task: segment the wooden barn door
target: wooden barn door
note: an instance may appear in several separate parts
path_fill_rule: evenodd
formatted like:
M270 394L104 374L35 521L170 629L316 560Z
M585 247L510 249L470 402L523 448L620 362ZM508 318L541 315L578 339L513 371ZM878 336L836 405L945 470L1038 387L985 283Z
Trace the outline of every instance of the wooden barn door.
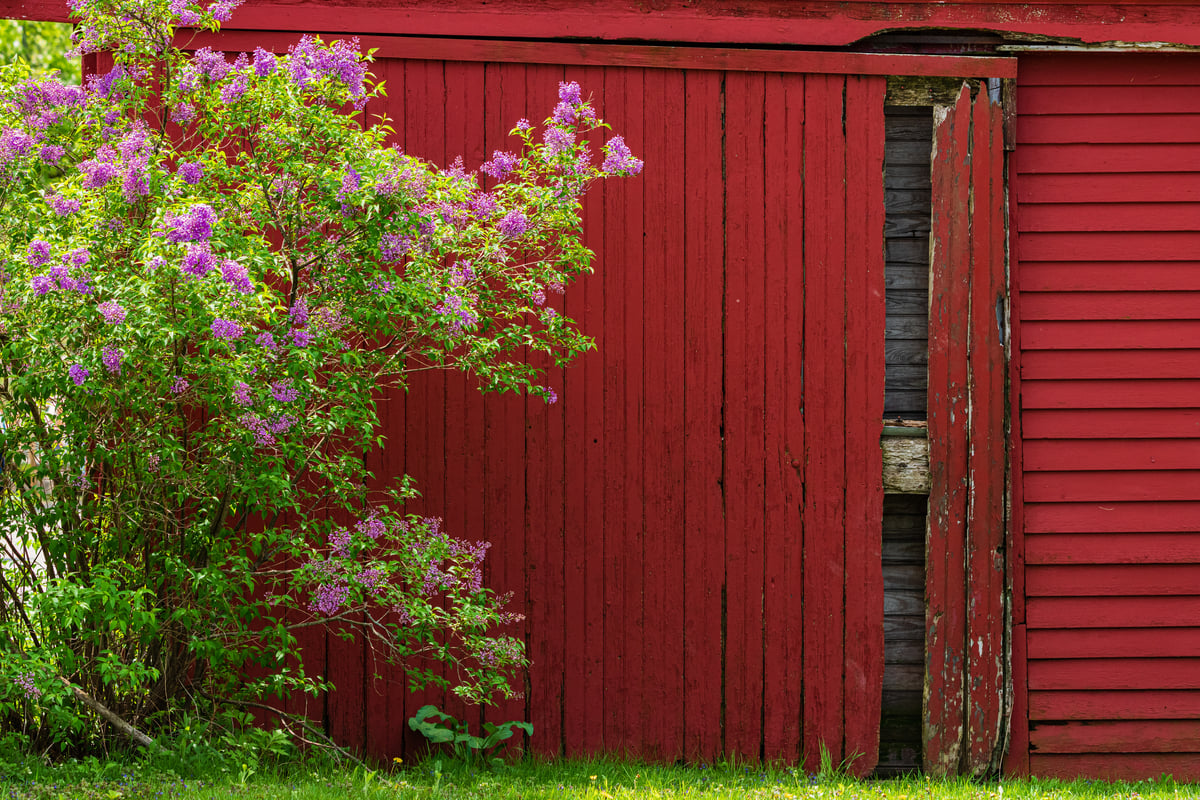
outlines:
M1004 648L1005 526L1005 220L1003 117L998 95L980 85L974 99L965 84L954 104L935 109L932 208L928 398L931 486L926 544L926 650L924 768L928 774L979 774L997 769L1002 754L1007 674Z

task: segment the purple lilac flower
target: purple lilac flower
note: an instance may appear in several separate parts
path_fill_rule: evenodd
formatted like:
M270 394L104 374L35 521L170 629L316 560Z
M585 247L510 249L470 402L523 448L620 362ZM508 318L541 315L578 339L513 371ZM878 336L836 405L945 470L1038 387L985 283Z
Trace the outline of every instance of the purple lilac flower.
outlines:
M575 137L573 133L559 128L549 128L544 132L543 137L546 147L546 151L547 157L554 157L570 150L575 146Z
M270 388L270 392L273 398L279 402L291 402L297 400L300 395L299 391L293 386L291 379L281 381L273 382Z
M178 165L176 174L185 184L194 185L200 182L203 178L203 170L201 165L196 162L183 162Z
M62 197L58 195L52 195L47 198L54 211L58 216L64 217L78 212L81 206L79 201Z
M445 298L442 303L435 307L434 311L445 317L449 318L449 326L451 334L456 336L460 334L478 321L478 316L473 310L464 305L463 298L456 295L450 295Z
M102 351L102 362L105 367L110 373L118 375L121 373L121 362L124 357L124 352L120 349L109 347L104 347Z
M572 125L577 122L579 116L577 112L576 107L564 101L560 101L553 110L552 115L553 122L558 125Z
M195 24L200 21L200 15L193 10L186 8L188 0L172 0L168 11L180 26L190 26Z
M226 59L224 53L207 47L201 47L194 52L193 61L198 71L213 81L219 81L227 75L232 66Z
M55 288L54 281L48 276L42 275L31 278L31 287L39 296L47 294Z
M65 153L65 148L58 145L45 145L39 149L39 158L44 162L48 164L52 164L56 163L64 157Z
M532 294L532 299L535 305L540 306L544 305L546 298L544 290L539 287Z
M559 397L552 387L543 387L544 393L544 400L547 405L555 404Z
M79 170L87 176L82 187L86 189L95 189L102 188L118 176L120 171L116 165L107 161L92 159L79 164Z
M601 167L602 171L608 174L617 174L634 175L640 173L643 167L643 161L634 157L621 136L613 136L604 146L606 155Z
M114 301L107 301L102 303L97 307L107 323L114 325L121 323L126 317L127 313L124 308Z
M256 337L255 342L259 347L273 351L277 350L278 346L270 332L263 332Z
M559 97L560 101L576 106L582 104L581 87L577 82L559 82Z
M306 297L299 297L289 311L289 316L294 327L303 327L307 325L309 318L309 314Z
M89 249L85 247L80 247L72 250L62 257L63 263L76 268L81 268L89 263L91 254Z
M27 699L31 700L35 700L42 695L41 689L37 686L32 672L24 672L17 675L13 680L14 685L22 692Z
M512 210L502 219L498 225L499 232L509 238L516 238L525 233L528 228L528 221L524 214L518 210Z
M27 153L34 144L33 138L22 130L8 128L0 132L0 163L8 163Z
M328 537L328 542L332 553L340 557L349 557L350 553L351 534L345 527L339 527L330 533Z
M199 241L205 241L212 237L212 224L218 219L215 211L207 204L200 203L193 206L184 214L179 215L167 214L166 223L170 229L167 235L168 241L176 243Z
M412 244L412 238L395 234L384 234L381 241L380 248L380 252L382 259L386 262L394 262L399 260L410 251Z
M208 12L218 21L224 22L229 20L232 15L233 10L237 8L244 0L218 0L209 6Z
M122 65L118 64L103 76L93 75L88 77L86 91L95 98L108 98L113 92L114 84L126 77L127 73Z
M150 472L157 473L159 469L160 461L160 456L157 454L150 454L147 458L147 465Z
M76 386L82 386L91 373L85 368L78 364L72 364L67 371L70 378Z
M467 262L461 261L456 263L450 273L451 281L451 285L458 286L464 286L474 280L476 276L475 269Z
M165 259L161 256L155 256L146 262L146 268L148 272L153 272L157 269L165 264Z
M276 443L275 437L268 428L266 421L257 415L250 413L246 413L238 417L238 423L255 435L256 443L261 446L270 446Z
M184 102L172 109L170 116L172 121L182 126L190 124L196 117L196 108L190 103Z
M183 272L196 277L203 277L216 267L216 259L206 244L190 245L185 256L181 268Z
M306 347L312 343L312 335L306 330L302 328L296 328L291 330L292 342L295 347Z
M276 58L275 54L259 47L254 51L254 67L256 74L260 77L265 77L273 73L276 67Z
M289 414L280 414L276 420L268 425L268 429L272 434L280 435L288 431L296 424L297 420L295 417Z
M497 150L493 152L492 159L481 166L480 170L486 174L498 180L502 179L514 170L519 162L519 157L512 153Z
M244 95L248 88L248 74L244 72L239 72L233 80L223 87L220 93L221 103L228 105L237 102Z
M234 340L239 339L244 333L244 328L238 323L220 318L216 318L211 325L211 330L214 337L219 339Z
M51 248L49 244L43 240L35 239L28 244L27 255L27 262L30 266L37 267L46 263L50 259Z
M366 67L361 58L357 39L335 42L330 46L323 46L313 36L304 36L300 42L289 49L289 63L293 80L298 87L305 88L312 82L325 78L338 81L345 85L352 97L361 102L365 99L363 84L366 74Z
M515 126L516 129L522 131L529 131L532 127L531 123L527 119L521 118L523 119L519 119Z
M377 539L386 532L386 524L375 515L372 515L367 518L358 522L355 527L362 534L374 540Z
M339 610L349 597L349 586L343 582L334 584L325 584L318 586L309 609L326 616L331 616Z
M239 380L235 385L233 393L233 398L235 403L242 406L249 406L253 405L253 399L250 392L250 385Z
M236 261L231 259L225 259L221 266L223 278L228 285L236 291L242 294L251 294L254 290L248 275L247 268Z
M381 592L385 587L386 583L387 574L384 570L377 568L367 568L360 571L355 578L357 582L367 590L377 594Z
M190 386L189 382L182 376L177 375L171 389L172 394L179 395L186 391Z

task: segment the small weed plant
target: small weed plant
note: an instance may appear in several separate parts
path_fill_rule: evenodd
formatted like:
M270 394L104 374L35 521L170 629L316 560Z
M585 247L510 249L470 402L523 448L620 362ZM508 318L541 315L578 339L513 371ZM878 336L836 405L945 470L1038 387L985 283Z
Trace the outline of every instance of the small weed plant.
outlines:
M522 721L511 721L499 724L482 722L482 736L471 735L466 722L457 719L441 711L435 705L424 705L408 722L409 728L424 736L431 745L446 745L454 759L469 765L480 764L499 767L504 760L492 754L500 745L511 738L517 730L522 730L530 738L533 734L533 724ZM440 760L437 764L437 770L440 775Z

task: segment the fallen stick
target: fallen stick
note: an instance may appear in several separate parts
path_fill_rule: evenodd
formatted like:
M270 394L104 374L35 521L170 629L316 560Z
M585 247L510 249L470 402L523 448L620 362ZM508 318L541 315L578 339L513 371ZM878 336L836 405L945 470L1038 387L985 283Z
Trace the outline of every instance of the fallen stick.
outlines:
M59 676L62 683L71 690L75 697L97 713L128 737L143 747L150 748L155 744L152 739L129 723L124 720L78 687L72 684L64 677Z

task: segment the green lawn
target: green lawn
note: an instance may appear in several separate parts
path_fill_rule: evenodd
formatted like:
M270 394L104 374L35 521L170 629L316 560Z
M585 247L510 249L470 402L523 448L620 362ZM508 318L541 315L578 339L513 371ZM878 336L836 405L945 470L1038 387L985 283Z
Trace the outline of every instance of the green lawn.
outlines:
M863 782L839 778L811 776L795 770L735 766L667 767L604 760L600 761L526 762L492 771L429 761L415 767L400 767L390 772L341 771L324 767L299 767L267 774L220 774L204 780L188 780L136 768L125 775L82 778L66 769L59 777L39 768L36 782L7 775L0 784L0 800L119 800L123 798L179 798L187 800L242 798L249 800L381 800L395 798L468 798L482 800L554 798L558 800L678 799L789 798L812 800L952 800L977 798L1045 800L1079 798L1129 798L1139 800L1200 797L1200 785L1177 784L1168 779L1153 782L1114 784L1100 782L1010 781L998 782L936 781L916 779Z

